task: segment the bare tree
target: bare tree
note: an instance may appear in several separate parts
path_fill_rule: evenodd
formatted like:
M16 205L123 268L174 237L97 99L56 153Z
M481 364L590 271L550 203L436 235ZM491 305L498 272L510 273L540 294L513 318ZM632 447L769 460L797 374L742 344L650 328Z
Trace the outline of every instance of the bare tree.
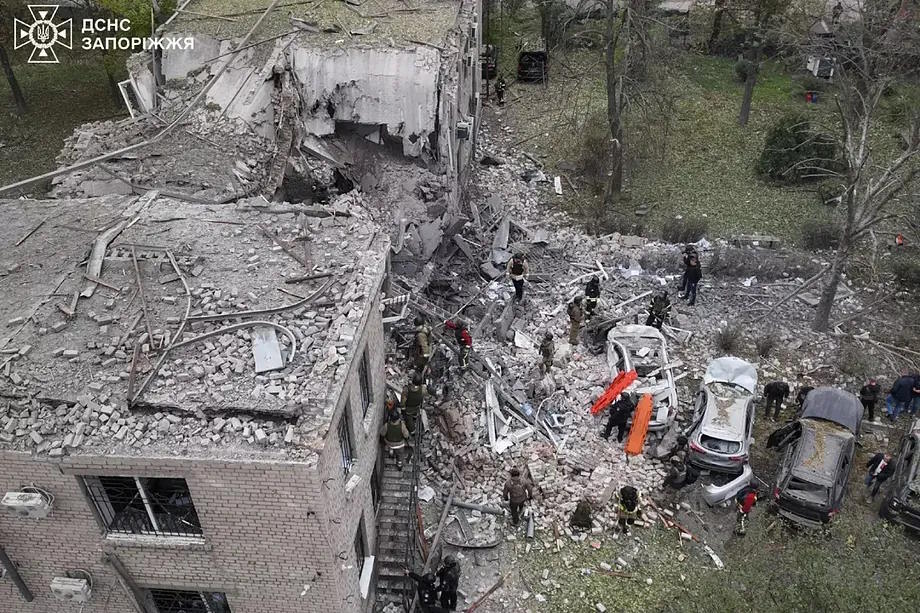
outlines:
M757 78L763 58L763 49L768 30L775 27L782 18L791 0L746 0L734 8L740 13L744 14L750 25L747 35L747 60L749 64L745 75L744 90L741 107L739 113L739 126L746 126L749 118Z
M916 183L920 172L920 110L916 106L905 109L900 127L899 146L891 147L877 141L880 137L876 128L882 97L895 84L908 82L920 73L920 8L909 8L908 0L865 0L859 5L858 15L839 23L832 37L799 38L801 50L808 56L831 59L835 63L834 132L839 152L838 170L828 170L826 165L816 165L816 175L834 178L841 186L839 245L836 250L821 295L813 325L816 331L827 331L831 311L841 277L854 248L877 224L901 215L905 200L911 197L909 188Z
M25 17L22 13L25 8L24 2L17 0L4 0L0 5L0 63L10 88L16 108L17 114L21 115L26 113L28 108L6 48L13 42L13 33L14 17Z

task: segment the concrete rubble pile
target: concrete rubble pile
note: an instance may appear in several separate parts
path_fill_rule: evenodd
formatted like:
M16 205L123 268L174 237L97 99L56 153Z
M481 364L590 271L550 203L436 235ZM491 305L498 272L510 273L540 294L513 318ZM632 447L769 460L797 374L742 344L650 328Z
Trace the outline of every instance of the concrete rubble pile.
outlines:
M512 466L530 474L538 492L532 506L540 539L550 548L559 531L578 541L587 537L566 527L578 501L586 497L595 505L595 531L614 529L616 515L613 500L619 487L630 484L652 497L661 490L668 466L651 457L660 438L650 435L644 454L627 460L620 444L600 438L607 414L592 418L588 410L611 381L602 345L584 329L579 346L569 346L566 306L593 273L601 277L602 297L594 322L612 319L622 323L643 323L651 293L668 289L673 301L670 323L664 330L671 362L681 363L674 371L679 401L675 432L688 427L692 400L707 363L723 354L712 341L717 330L745 319L752 303L739 291L752 286L751 280L705 278L700 301L692 308L674 298L679 277L680 247L617 234L596 237L582 233L558 207L545 208L552 188L526 179L535 168L532 158L493 147L487 132L482 140L482 152L503 162L482 167L475 173L472 191L480 193L512 221L504 261L495 258L488 229L469 224L464 233L484 246L475 253L500 271L512 252L526 253L533 280L526 285L524 304L511 308L517 313L504 335L497 315L512 301L513 289L508 278L477 282L484 286L478 296L454 296L439 312L452 312L469 301L464 313L474 333L474 350L494 364L519 401L553 414L555 444L503 403L499 419L487 407L485 388L493 377L471 365L469 375L452 370L449 396L435 412L427 450L433 488L445 493L454 477L446 470L454 456L466 486L457 490L456 499L493 508L503 508L502 487ZM770 317L742 330L750 340L764 334L776 334L777 347L769 357L756 359L762 382L781 379L794 386L824 382L838 353L839 339L805 330L812 311L801 307L778 310ZM794 269L779 281L754 286L777 300L803 282ZM554 366L546 377L540 374L538 346L545 332L552 332L556 349ZM834 371L833 382L853 389L863 382ZM497 449L490 439L488 420L494 420ZM860 302L849 296L841 306L857 309ZM445 267L447 278L461 256L456 255ZM640 263L667 262L646 271ZM456 284L468 282L454 274ZM442 341L453 344L449 334Z
M0 439L18 448L60 456L70 448L91 446L140 454L159 444L171 454L202 445L232 453L255 453L269 446L290 457L311 458L322 447L332 409L327 401L331 387L344 385L347 359L383 270L388 241L367 218L361 193L340 195L328 208L265 205L264 200L241 201L202 220L203 207L149 195L126 205L147 208L106 250L100 285L88 293L85 279L61 277L65 294L90 293L70 306L41 303L33 315L6 322L13 341L5 350L2 393L15 400L0 412ZM125 209L125 201L71 201L61 224L90 211L103 216ZM59 251L63 266L83 258L79 245L71 245L73 252ZM35 217L54 208L56 200L35 203ZM126 387L132 408L124 409ZM168 256L174 248L177 272ZM144 295L137 290L138 270Z
M94 166L55 178L52 196L58 198L74 198L93 197L109 194L131 194L133 189L155 188L214 203L228 202L257 191L265 181L271 148L264 139L253 134L250 128L241 120L220 119L218 110L198 109L184 123L156 142ZM151 139L165 127L166 123L149 116L142 118L99 122L82 126L66 139L57 163L62 166L74 164Z

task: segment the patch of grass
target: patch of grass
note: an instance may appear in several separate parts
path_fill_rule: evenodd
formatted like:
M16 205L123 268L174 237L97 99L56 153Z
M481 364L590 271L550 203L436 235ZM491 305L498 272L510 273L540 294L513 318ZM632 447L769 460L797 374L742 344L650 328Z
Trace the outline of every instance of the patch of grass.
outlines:
M0 186L52 170L56 167L54 160L60 151L64 139L72 134L73 129L83 123L127 114L123 106L114 104L101 59L67 60L62 53L62 63L45 65L18 64L13 67L29 107L28 113L17 117L6 78L0 79Z
M897 280L902 286L915 289L920 287L920 250L915 250L909 251L898 250L889 260L889 267Z

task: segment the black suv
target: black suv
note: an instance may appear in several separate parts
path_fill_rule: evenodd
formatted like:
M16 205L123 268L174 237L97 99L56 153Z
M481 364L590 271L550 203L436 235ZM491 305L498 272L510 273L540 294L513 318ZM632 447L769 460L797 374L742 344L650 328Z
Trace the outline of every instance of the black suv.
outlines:
M904 436L901 442L897 457L894 475L887 481L887 492L882 502L879 513L882 517L902 524L913 530L920 531L920 420L916 420L913 425L911 431Z

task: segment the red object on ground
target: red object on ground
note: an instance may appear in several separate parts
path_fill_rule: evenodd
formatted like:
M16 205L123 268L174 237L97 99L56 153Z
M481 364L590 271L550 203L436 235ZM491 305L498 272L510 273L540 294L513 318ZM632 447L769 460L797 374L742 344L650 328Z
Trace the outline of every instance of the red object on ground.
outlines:
M653 406L653 399L652 395L647 393L640 399L633 417L633 420L624 449L625 453L629 455L639 455L642 451L645 440L647 434Z
M596 415L602 411L609 405L631 384L637 379L637 374L635 370L624 372L618 374L610 385L594 404L591 409L591 414Z

